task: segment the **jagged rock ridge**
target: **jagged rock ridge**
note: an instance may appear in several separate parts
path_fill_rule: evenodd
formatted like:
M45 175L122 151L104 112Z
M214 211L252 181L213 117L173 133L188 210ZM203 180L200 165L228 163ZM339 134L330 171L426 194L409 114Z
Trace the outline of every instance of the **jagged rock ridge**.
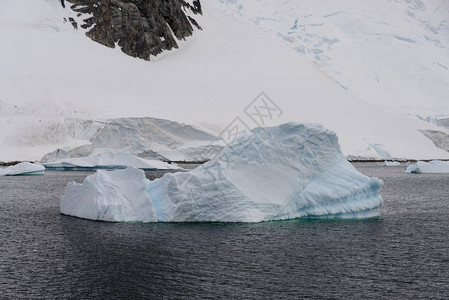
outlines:
M85 34L95 41L109 47L114 48L117 43L123 52L131 56L149 60L151 56L155 56L166 50L171 50L179 47L176 39L181 40L193 34L194 30L193 26L202 29L197 21L191 17L202 13L201 5L199 0L190 1L178 0L65 0L71 3L70 8L80 14L87 14L91 16L84 20L84 24L79 24L82 28L90 30ZM77 28L78 24L72 20L69 21ZM66 6L65 1L61 0L61 5Z

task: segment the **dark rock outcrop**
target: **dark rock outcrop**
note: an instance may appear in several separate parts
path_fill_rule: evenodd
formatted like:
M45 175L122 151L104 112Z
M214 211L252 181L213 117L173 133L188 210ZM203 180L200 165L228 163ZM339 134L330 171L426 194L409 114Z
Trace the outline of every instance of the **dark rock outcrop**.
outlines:
M200 1L196 0L189 3L183 0L67 0L71 5L72 10L81 14L89 14L93 15L85 20L81 27L88 30L86 34L93 40L106 46L113 48L118 44L123 52L131 56L149 60L151 55L155 56L166 50L171 50L179 47L176 39L181 40L193 34L194 30L193 26L201 29L200 25L192 16L202 13Z

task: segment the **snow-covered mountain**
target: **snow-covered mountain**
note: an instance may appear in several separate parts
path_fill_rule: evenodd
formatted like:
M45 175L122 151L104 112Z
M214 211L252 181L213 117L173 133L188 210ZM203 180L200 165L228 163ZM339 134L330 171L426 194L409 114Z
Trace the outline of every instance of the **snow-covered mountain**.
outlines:
M424 116L449 115L449 0L397 0L389 1L367 0L363 1L353 0L334 1L330 0L280 0L214 0L215 4L230 15L251 24L284 41L296 51L306 57L348 91L363 100L392 112Z
M225 13L235 6L211 0L201 2L203 15L196 15L195 20L203 30L193 26L192 36L175 40L180 48L167 51L148 61L127 56L118 48L112 49L95 42L84 35L89 28L74 29L70 17L80 24L86 18L55 0L1 0L0 5L0 133L0 160L39 160L46 154L61 149L68 151L93 142L71 134L55 137L41 134L55 128L66 128L74 120L90 122L132 117L138 118L147 117L172 120L224 137L229 129L273 125L291 121L320 123L337 132L344 154L360 157L387 158L449 158L449 153L437 147L420 130L449 133L447 129L430 122L424 122L413 115L425 117L449 112L444 83L447 63L446 48L432 47L430 42L416 38L415 23L400 22L402 29L411 31L409 35L395 33L395 27L372 21L370 33L385 28L377 43L367 43L378 38L361 33L363 23L354 23L351 30L341 31L334 23L324 26L305 26L306 33L322 40L321 50L311 56L309 49L315 42L303 43L305 56L276 36L285 33L284 24L291 22L300 11L290 12L292 7L283 12L279 3L279 14L287 18L278 24L281 28L255 26L251 14L240 20ZM383 6L376 1L361 2L355 7L350 0L340 3L340 9L345 12L324 18L350 24L353 19L363 20L377 17L390 9L390 1ZM233 1L246 9L260 4L268 10L274 1ZM340 40L330 48L325 41L328 26L335 28L335 37ZM254 109L271 109L277 112L270 118L261 118L262 114L254 116ZM385 55L384 50L402 49L397 62ZM441 18L438 32L440 44L444 47L445 24ZM303 20L298 20L295 39L292 43L296 49L302 43L298 37ZM309 1L282 1L290 5L297 3L309 4L311 8L320 6ZM369 72L379 75L378 86L367 79ZM325 54L330 58L321 66L315 55L323 62ZM370 13L357 15L362 7ZM364 56L378 52L377 58ZM199 141L196 137L189 140L193 144ZM421 18L417 10L415 20ZM436 62L429 66L428 59ZM323 31L314 33L316 27ZM262 97L256 98L263 91Z

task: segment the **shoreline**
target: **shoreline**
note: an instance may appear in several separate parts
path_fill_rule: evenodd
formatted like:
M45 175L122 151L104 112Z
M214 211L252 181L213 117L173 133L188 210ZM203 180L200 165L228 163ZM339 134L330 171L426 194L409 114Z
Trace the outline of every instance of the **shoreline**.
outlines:
M436 160L443 161L449 161L449 159L351 159L347 158L350 163L382 163L386 161L395 161L403 164L406 163L415 163L419 161L428 162ZM205 163L209 161L162 161L170 164L191 165L200 165ZM35 161L23 160L25 161L16 161L6 162L0 161L0 167L7 167L15 165L20 163L27 162L34 163ZM36 161L37 162L39 163L39 161Z

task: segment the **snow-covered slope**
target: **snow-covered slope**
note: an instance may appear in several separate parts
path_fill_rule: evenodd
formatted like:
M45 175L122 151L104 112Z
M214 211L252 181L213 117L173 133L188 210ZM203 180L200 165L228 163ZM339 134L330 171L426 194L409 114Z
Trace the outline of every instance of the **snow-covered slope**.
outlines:
M343 87L358 97L373 104L394 112L430 116L449 113L449 0L401 0L389 1L367 0L323 0L319 1L311 0L258 0L212 0L215 4L232 16L254 25L270 34L283 40L296 51L306 57L333 78Z
M378 216L378 208L382 203L382 198L379 193L383 183L375 178L368 178L357 171L347 160L340 149L336 135L319 125L288 123L280 126L265 128L258 128L240 136L211 161L191 171L166 174L161 178L151 181L146 181L143 172L130 168L124 171L107 173L101 171L89 177L81 184L69 183L60 203L61 213L88 219L107 221L195 222L209 221L224 222L256 222L307 217L338 218L362 218ZM135 202L126 200L135 198ZM136 178L131 183L129 178ZM148 212L142 216L142 211Z
M314 122L320 123L338 133L344 153L348 155L381 158L449 158L449 153L439 149L417 129L436 130L436 125L387 112L355 96L340 86L330 77L288 46L251 25L238 21L215 8L210 1L203 1L204 16L196 18L204 30L182 42L179 50L163 53L157 60L149 62L129 57L117 49L111 49L92 42L82 31L74 31L71 24L62 20L72 12L61 7L59 1L35 0L1 0L0 5L0 132L0 161L39 159L44 155L59 148L73 148L86 144L86 140L79 140L69 136L60 140L38 138L47 128L64 126L69 118L92 120L127 117L152 117L188 123L205 128L224 128L238 117L250 128L259 125L244 110L260 92L264 91L282 111L262 125L274 125L289 121Z

